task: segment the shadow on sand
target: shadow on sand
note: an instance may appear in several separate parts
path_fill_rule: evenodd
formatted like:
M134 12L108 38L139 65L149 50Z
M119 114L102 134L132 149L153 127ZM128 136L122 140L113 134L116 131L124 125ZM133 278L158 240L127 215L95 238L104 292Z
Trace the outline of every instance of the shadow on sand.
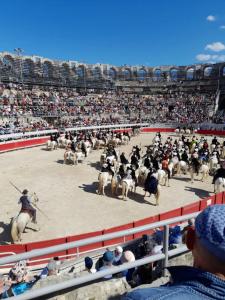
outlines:
M145 200L144 195L142 195L136 192L129 191L128 194L127 200L125 201L129 201L132 200L142 204L146 204L155 206L155 202L154 200L150 202L150 201ZM88 193L97 194L98 190L98 182L94 182L90 184L81 184L83 185L78 187L82 189L84 189L82 190ZM112 195L111 190L110 184L108 184L105 188L105 196L111 198L115 199L122 200L122 192L120 187L118 190L118 191L117 195ZM155 195L151 195L151 199L153 199ZM99 196L101 196L100 194Z
M211 192L207 191L203 189L196 188L194 187L186 186L185 189L187 191L193 192L194 194L200 198L204 198L210 196Z
M11 235L11 222L7 224L3 222L0 222L0 245L5 245L13 243L13 241Z

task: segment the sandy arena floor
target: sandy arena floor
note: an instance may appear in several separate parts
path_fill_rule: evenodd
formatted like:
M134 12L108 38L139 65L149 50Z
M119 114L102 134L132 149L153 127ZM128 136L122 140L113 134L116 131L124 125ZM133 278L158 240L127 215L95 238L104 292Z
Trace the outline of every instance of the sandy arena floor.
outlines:
M0 243L10 242L9 225L11 218L15 216L21 207L17 203L20 195L9 183L10 180L22 190L26 188L31 192L36 192L40 200L39 207L49 216L49 220L44 216L38 212L37 216L39 225L41 229L38 233L30 229L26 229L27 233L23 234L23 242L28 242L54 238L83 233L102 229L127 223L173 209L189 203L194 202L200 198L206 197L212 195L213 187L211 183L212 179L210 176L203 184L200 180L200 175L192 185L188 175L176 176L170 182L170 187L162 187L160 204L157 208L150 203L155 203L154 197L143 197L144 193L143 189L138 186L136 194L132 193L128 194L129 201L123 201L118 198L111 197L110 187L106 188L106 196L101 196L96 193L97 187L97 181L99 170L99 161L102 150L94 150L86 159L83 164L75 166L62 164L63 160L63 154L65 150L61 149L54 151L47 151L41 147L27 149L0 154L0 180L1 198L0 221ZM152 134L142 134L132 139L129 145L120 147L120 151L124 151L127 155L131 152L132 146L141 143L143 151L146 151L144 146L150 144L154 135ZM29 227L33 227L32 223Z

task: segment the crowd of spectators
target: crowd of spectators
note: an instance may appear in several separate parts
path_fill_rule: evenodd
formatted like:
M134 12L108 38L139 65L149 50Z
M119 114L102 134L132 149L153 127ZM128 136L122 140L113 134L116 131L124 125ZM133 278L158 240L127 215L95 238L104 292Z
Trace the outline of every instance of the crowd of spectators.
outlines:
M148 256L162 253L163 245L163 232L159 229L152 235L143 235L135 244L125 247L117 246L113 249L106 248L106 251L98 259L88 256L84 258L83 267L78 271L74 265L66 270L69 274L73 273L73 277L80 277L89 274L93 274L100 271L109 269L114 266L118 266L126 263L133 262L137 259L140 259ZM12 296L21 294L32 288L37 281L41 279L43 280L48 277L60 275L60 269L63 265L64 262L55 257L48 262L48 264L42 270L33 274L28 269L26 261L20 261L13 266L7 275L0 275L0 299L4 299ZM128 283L132 288L146 283L150 283L162 275L162 269L161 262L157 262L135 268L125 270L114 275L107 275L100 280L109 280L113 278L125 278ZM177 246L182 243L182 232L180 226L176 226L170 230L170 239L169 243L172 248Z
M54 125L54 127L90 126L110 124L146 122L151 123L177 123L181 124L211 122L224 123L224 116L215 117L214 111L216 95L213 93L202 94L198 92L189 93L168 91L168 93L149 95L142 95L127 93L109 91L99 94L93 92L82 95L77 93L76 89L60 88L45 86L23 86L14 84L2 85L0 87L0 118L5 121L0 123L2 130L9 128L14 131L18 128L22 127L26 130L39 130L49 128ZM27 118L25 122L23 118Z

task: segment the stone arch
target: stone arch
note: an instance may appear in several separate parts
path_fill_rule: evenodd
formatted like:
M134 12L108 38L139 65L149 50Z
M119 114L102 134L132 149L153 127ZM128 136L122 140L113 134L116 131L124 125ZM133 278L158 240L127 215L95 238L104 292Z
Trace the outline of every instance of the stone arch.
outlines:
M43 77L48 78L49 78L53 77L53 66L51 62L47 61L45 61L42 65L42 71Z
M102 73L100 67L94 67L92 70L92 79L97 80L101 78L102 77Z
M127 80L131 79L132 74L131 69L127 68L126 68L122 70L122 73L123 79Z
M195 69L193 67L189 67L186 71L186 79L189 80L193 80L194 78L195 73Z
M213 67L211 66L206 66L205 68L204 66L203 73L204 78L207 78L212 76L213 71Z
M67 63L63 63L61 66L61 68L60 72L62 77L65 78L69 78L70 76L70 68L68 64Z
M116 79L117 75L117 72L115 68L111 67L108 71L107 74L111 79Z
M146 81L147 75L147 70L144 68L142 68L137 71L137 76L138 80L144 81L145 79Z
M171 68L170 71L170 79L173 81L177 81L179 76L179 70L176 68Z
M78 77L79 78L84 78L84 77L86 73L86 69L84 65L79 65L76 69L76 74Z
M24 76L31 76L34 72L34 62L30 59L24 59L26 60L22 61L22 72Z
M153 75L153 79L154 81L158 81L161 80L162 72L160 68L156 68L155 70L154 68Z
M14 65L14 60L12 56L10 55L4 55L2 59L3 65L6 67L8 67L12 69Z

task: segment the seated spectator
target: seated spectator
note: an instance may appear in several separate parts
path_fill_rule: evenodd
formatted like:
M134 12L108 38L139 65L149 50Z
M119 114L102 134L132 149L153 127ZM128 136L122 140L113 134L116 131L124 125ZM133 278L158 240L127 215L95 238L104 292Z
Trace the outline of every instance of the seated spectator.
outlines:
M93 267L93 260L89 257L85 257L85 270L89 273L96 273L96 269L94 268Z
M189 299L197 300L204 299L224 299L225 291L225 205L212 205L214 206L209 206L197 216L195 223L195 228L190 228L187 233L186 240L187 247L191 250L194 260L194 267L184 266L169 267L168 270L170 271L172 279L168 285L155 288L148 288L138 289L127 294L123 299L129 300L136 299L142 300L159 299L168 299L172 300Z
M177 245L182 243L182 234L180 226L176 226L170 229L169 238L169 245L172 246Z
M27 277L28 275L26 262L25 260L17 262L14 266L13 266L9 272L8 281L12 284L16 284L22 282L27 281L28 277Z
M114 251L114 258L113 265L120 265L121 263L121 259L123 252L123 248L121 246L117 246Z
M103 261L103 265L104 266L100 267L99 271L106 270L112 267L113 266L114 254L112 251L107 250L103 255L102 259ZM102 278L108 279L111 279L112 277L112 275L107 275Z
M58 257L55 257L49 261L47 265L42 271L40 275L40 278L46 278L48 276L56 275L58 274L59 266L62 263L60 262Z
M27 261L20 261L19 263L18 261L10 271L8 277L5 281L2 275L0 275L0 299L5 299L10 297L19 295L25 292L31 288L37 281L39 278L37 277L29 276L27 271L26 262Z
M139 242L135 255L136 253L136 258L139 259L144 257L149 254L152 248L152 244L151 237L147 236L149 235L144 234L141 239L140 244Z
M123 252L121 259L121 262L122 264L127 263L133 262L135 261L135 257L133 253L133 252L128 250L128 251ZM133 280L133 274L135 270L135 268L130 268L132 269L129 269L122 271L122 276L125 277L126 277L126 281L129 283L131 283Z

